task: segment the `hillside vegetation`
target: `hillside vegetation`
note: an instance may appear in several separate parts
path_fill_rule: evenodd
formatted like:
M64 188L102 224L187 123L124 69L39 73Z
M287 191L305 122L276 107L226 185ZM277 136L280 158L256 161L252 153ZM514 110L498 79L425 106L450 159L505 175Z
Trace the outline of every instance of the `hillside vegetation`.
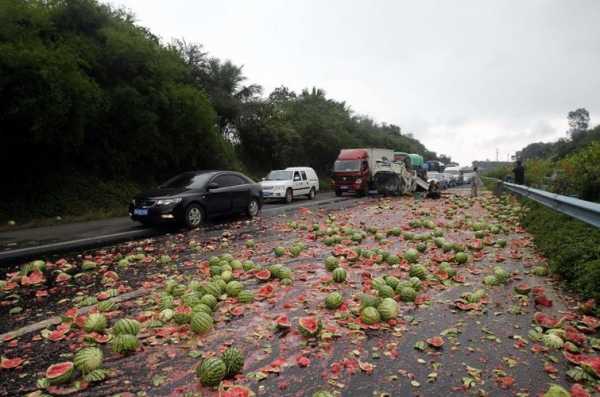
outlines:
M259 85L246 85L241 66L209 56L200 45L179 40L166 44L146 28L136 25L132 14L92 0L0 0L0 128L3 140L0 157L4 193L0 202L0 219L28 219L47 216L79 214L91 209L123 208L133 192L185 170L225 168L243 170L257 177L272 168L303 164L313 166L322 174L328 171L341 147L375 146L420 153L431 159L437 158L418 141L406 135L395 125L381 124L352 112L347 104L327 97L323 90L316 88L296 93L283 86L264 96Z
M600 202L600 125L588 130L589 115L585 109L579 109L569 113L569 123L571 127L568 133L568 137L562 138L555 142L545 143L541 142L530 144L517 153L518 158L523 159L526 171L525 178L526 185L565 195L573 196L590 201ZM512 175L512 167L506 167L492 171L486 175L502 179L508 175Z

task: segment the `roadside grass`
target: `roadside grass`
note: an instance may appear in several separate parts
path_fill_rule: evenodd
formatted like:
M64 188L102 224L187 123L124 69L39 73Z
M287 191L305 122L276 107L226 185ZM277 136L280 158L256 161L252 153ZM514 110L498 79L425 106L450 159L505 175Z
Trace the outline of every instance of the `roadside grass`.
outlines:
M565 282L567 287L585 299L593 298L600 303L600 230L575 219L551 210L529 199L521 199L521 202L530 210L523 213L521 224L534 236L536 247L547 257L551 272L560 275Z
M332 191L331 178L326 178L320 177L319 180L319 190L322 192Z
M23 187L22 192L14 193L0 202L0 227L1 231L83 221L95 220L127 215L128 204L132 197L144 187L129 181L102 181L95 178L75 176L61 178L55 178L45 181L37 186ZM7 224L11 220L15 222L14 227Z

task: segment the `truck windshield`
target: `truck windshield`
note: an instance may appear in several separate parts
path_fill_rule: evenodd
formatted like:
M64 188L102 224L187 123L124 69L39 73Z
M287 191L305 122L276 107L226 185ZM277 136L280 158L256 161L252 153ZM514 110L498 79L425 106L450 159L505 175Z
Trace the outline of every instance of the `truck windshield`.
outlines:
M337 172L350 172L359 171L360 169L361 161L359 160L337 160L334 164L334 171Z
M292 175L292 171L278 170L276 171L272 171L267 175L266 180L279 180L281 181L286 180L290 180Z

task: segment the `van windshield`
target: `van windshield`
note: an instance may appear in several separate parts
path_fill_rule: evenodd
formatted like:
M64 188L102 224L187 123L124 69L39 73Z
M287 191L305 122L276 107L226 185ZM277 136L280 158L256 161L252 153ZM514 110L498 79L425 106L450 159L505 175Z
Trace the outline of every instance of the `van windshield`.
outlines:
M275 170L277 171L272 171L267 175L266 180L277 180L281 181L290 180L292 176L292 172L291 171L279 170Z
M334 171L337 172L350 172L359 171L360 169L361 161L359 160L337 160L334 164Z

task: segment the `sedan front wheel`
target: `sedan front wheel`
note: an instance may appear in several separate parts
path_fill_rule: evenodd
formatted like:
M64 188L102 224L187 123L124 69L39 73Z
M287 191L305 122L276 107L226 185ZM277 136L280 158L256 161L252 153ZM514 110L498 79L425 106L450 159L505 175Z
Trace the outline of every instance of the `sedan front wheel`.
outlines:
M199 227L204 220L204 214L203 210L199 205L195 204L190 204L186 209L184 223L187 228L192 229Z

